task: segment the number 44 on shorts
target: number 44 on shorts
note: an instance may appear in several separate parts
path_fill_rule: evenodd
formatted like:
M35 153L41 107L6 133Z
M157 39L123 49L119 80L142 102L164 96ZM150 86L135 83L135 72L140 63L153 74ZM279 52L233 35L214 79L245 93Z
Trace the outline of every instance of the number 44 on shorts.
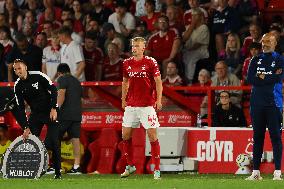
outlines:
M148 121L152 128L153 127L154 127L156 123L157 119L158 118L154 115L148 115Z

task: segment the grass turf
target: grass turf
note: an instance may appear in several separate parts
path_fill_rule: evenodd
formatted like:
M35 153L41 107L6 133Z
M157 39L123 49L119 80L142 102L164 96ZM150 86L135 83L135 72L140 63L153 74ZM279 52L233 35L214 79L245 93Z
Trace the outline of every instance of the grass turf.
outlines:
M32 188L37 189L68 189L70 188L87 189L91 188L96 189L159 189L206 189L220 189L242 189L246 188L253 189L277 189L284 188L284 181L272 181L272 175L262 175L265 180L259 181L247 181L243 180L248 176L222 175L212 174L208 175L188 174L162 174L162 180L154 180L152 175L132 175L125 179L120 179L119 175L63 175L63 180L54 180L52 175L48 175L44 176L40 179L36 180L14 179L0 179L0 189L15 189L13 188L26 189Z

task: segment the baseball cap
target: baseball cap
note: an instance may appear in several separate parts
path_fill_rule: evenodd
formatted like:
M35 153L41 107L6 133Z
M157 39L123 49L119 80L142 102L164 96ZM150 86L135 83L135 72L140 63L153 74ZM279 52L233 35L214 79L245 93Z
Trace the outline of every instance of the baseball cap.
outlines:
M107 32L111 30L115 30L113 24L109 23L104 23L102 27L102 34L105 35L106 35Z

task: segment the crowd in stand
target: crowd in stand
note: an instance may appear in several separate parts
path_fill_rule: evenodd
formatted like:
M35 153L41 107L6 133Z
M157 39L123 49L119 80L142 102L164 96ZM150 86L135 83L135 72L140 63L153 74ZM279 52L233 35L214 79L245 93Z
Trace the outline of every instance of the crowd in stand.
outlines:
M171 86L182 85L205 86L238 86L246 84L246 74L251 57L257 55L261 50L260 40L263 34L270 31L277 37L278 43L276 50L279 54L284 54L283 21L281 15L275 15L269 23L264 23L260 16L256 0L124 0L25 0L5 0L0 2L0 82L15 81L12 64L15 59L22 59L27 62L29 70L42 71L55 81L57 77L56 70L59 63L66 63L70 66L72 74L76 76L80 81L122 81L122 66L123 60L131 56L131 48L129 44L131 38L139 36L147 38L147 44L145 54L154 57L158 62L165 84ZM240 91L232 91L230 95L232 103L239 107L242 95ZM201 104L201 109L206 107L206 97Z

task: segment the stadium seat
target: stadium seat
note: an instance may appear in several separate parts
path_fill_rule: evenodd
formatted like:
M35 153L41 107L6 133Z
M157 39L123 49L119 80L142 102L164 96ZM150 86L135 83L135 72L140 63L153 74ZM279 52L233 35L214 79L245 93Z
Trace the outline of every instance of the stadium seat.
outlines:
M101 133L98 139L91 143L88 148L89 149L91 154L91 158L89 163L87 167L87 171L88 173L92 173L94 172L100 174L104 174L113 173L113 167L116 159L117 145L119 141L119 138L115 129L109 128L104 128L106 129L102 129Z
M131 154L133 158L133 162L136 168L136 173L138 174L142 174L144 173L145 159L146 161L145 152L145 148L146 136L144 128L140 127L142 128L136 129L133 132L131 146ZM122 141L121 141L118 146L118 148L121 153L119 160L117 161L116 168L117 173L122 173L124 170L127 163L126 160L125 156L123 156L123 145Z

